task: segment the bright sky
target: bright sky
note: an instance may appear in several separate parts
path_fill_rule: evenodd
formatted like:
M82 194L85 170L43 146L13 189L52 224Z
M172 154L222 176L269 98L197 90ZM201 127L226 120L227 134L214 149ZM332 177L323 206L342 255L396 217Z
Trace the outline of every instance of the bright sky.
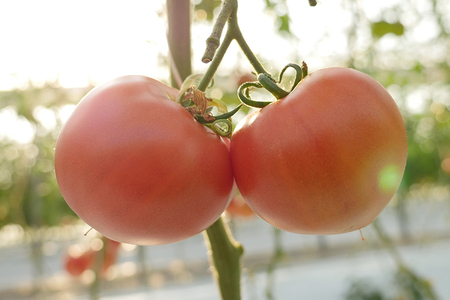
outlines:
M165 22L157 15L163 10L164 0L76 0L14 0L16 1L0 1L0 41L2 45L0 49L0 90L22 85L30 79L39 84L58 77L62 85L67 87L88 85L89 80L97 82L125 74L146 74L153 77L167 77L167 70L158 65L158 52L165 54L167 50L165 38ZM283 40L275 36L273 18L262 10L263 1L240 1L240 21L242 29L254 51L259 52L265 57L285 57L299 51ZM302 11L302 24L312 24L317 32L323 31L331 21L340 16L335 13L341 11L339 1L321 0L327 4L311 8L306 0L289 1L294 23ZM192 30L194 61L199 62L204 49L205 41L213 27L208 23L196 27ZM296 26L299 35L306 42L314 42L314 33L317 37L322 35L312 32L312 26ZM337 38L329 41L334 47L322 47L322 55L346 46ZM341 17L340 26L349 25L349 15L344 13ZM265 41L260 33L248 34L258 26L264 31ZM193 68L204 69L200 62L195 64ZM228 55L227 59L235 59L236 55ZM250 4L256 5L257 14Z
M156 56L159 48L154 45L165 38L164 25L155 13L162 8L162 1L134 0L128 1L82 0L73 1L59 0L17 0L13 1L2 1L0 5L0 42L2 43L0 59L0 90L25 82L30 78L37 82L41 82L59 77L62 86L86 86L89 79L99 81L125 73L143 73L156 68ZM163 30L153 30L159 27Z
M158 54L167 55L165 20L161 17L164 7L164 0L16 0L0 2L0 91L25 86L29 80L38 85L57 78L63 87L75 87L86 86L89 82L96 83L127 74L142 74L159 79L168 79L168 68L159 62ZM352 25L352 14L350 8L342 8L342 3L348 6L351 1L320 0L316 7L310 7L307 0L287 0L291 19L291 29L300 39L289 41L278 36L275 29L273 15L264 11L263 0L246 1L239 2L239 22L243 33L248 43L255 53L265 62L270 61L269 71L276 73L286 64L293 61L299 63L306 58L311 71L337 63L339 57L345 58L348 50L346 35L348 27ZM198 23L191 29L194 73L203 73L208 67L200 62L205 46L205 41L212 29L212 23ZM360 0L359 2L369 18L376 20L384 8L397 4L402 0ZM220 66L219 72L230 71L236 64L236 59L240 59L246 71L251 71L234 43ZM279 5L278 10L282 13L286 8ZM1 115L4 124L7 115ZM364 37L364 32L358 35Z
M165 78L169 75L166 68L158 64L158 53L167 54L167 49L165 37L166 33L164 19L157 15L163 11L164 0L15 0L13 1L0 1L0 90L8 89L14 86L21 86L30 79L39 84L58 77L62 85L68 87L88 85L89 81L98 82L126 74L144 74L158 78ZM252 49L264 59L278 57L280 66L284 66L289 58L293 58L302 60L308 55L308 64L316 69L328 64L327 57L345 53L347 44L344 34L352 21L351 9L342 9L342 3L349 7L350 1L320 0L316 7L310 7L307 0L287 0L292 22L292 29L301 40L295 44L290 43L275 34L274 18L263 10L263 0L246 1L239 2L239 19L241 28ZM207 67L201 64L200 59L204 51L205 41L212 29L212 24L206 23L192 27L194 71L199 73ZM357 2L365 9L367 16L376 19L384 8L394 6L402 0L361 0ZM226 56L225 66L233 65L237 55L231 54ZM278 10L282 12L286 9L279 5Z

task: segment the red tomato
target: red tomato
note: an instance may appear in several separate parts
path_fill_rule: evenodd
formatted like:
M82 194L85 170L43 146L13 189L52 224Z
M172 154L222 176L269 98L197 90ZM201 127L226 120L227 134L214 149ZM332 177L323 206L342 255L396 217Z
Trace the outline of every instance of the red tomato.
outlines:
M242 195L252 209L270 224L287 231L306 234L338 234L363 228L374 220L389 202L398 187L405 167L407 152L406 130L399 110L389 93L377 82L367 75L355 70L343 68L328 68L309 74L289 96L247 116L238 124L231 140L231 158L236 183Z
M245 73L241 75L240 75L237 81L237 86L239 86L246 82L249 82L256 81L256 76L254 74L250 73Z
M65 257L65 268L71 276L80 276L85 270L89 269L93 269L97 255L101 249L88 248L84 250L74 251L75 253L69 250ZM106 247L103 259L103 263L100 271L102 274L110 267L115 263L117 258L119 247L121 243L105 238L103 238L104 243L103 247Z
M242 196L243 195L235 195L232 199L227 208L226 207L226 211L231 217L246 218L250 218L255 216L254 212L252 210L247 204Z
M65 260L65 268L70 275L75 276L79 276L86 270L92 267L93 263L94 257L91 252L87 251L85 251L79 255L73 255L69 253L66 255Z
M55 171L60 189L67 203L81 219L105 236L120 242L148 245L173 243L194 236L208 227L219 218L228 203L233 181L229 152L221 138L210 130L197 122L182 106L171 100L176 96L177 90L145 76L125 76L97 86L83 98L61 131L55 147Z

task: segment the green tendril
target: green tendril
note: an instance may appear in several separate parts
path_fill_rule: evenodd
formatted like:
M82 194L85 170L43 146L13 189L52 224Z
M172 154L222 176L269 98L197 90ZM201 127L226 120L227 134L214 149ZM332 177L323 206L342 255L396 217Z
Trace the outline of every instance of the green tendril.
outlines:
M211 120L206 120L203 116L199 115L195 115L196 118L198 122L204 125L211 124L219 120L225 120L230 118L238 111L239 111L243 104L239 104L238 106L229 112L216 116L212 116Z
M215 120L214 122L206 124L203 124L213 130L215 133L223 137L230 137L232 133L232 124L230 120L228 119L218 119L220 120Z
M258 108L262 108L272 103L274 101L256 101L250 98L250 88L262 88L263 86L261 83L257 82L246 82L239 87L237 92L239 100L244 104L248 106Z
M303 79L303 75L304 71L302 67L297 64L291 63L290 63L283 68L279 76L279 82L281 82L283 76L285 71L289 68L293 68L295 71L295 78L289 93L291 93L302 79Z
M282 89L277 83L271 76L270 74L265 73L262 73L258 74L257 79L265 89L275 96L277 99L281 99L287 96L289 93Z

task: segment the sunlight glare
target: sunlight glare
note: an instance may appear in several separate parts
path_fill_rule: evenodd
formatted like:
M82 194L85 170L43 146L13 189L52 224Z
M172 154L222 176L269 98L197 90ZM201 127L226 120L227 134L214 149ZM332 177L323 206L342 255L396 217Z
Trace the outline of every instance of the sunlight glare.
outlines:
M16 142L20 144L27 144L32 142L35 136L35 128L24 116L19 116L14 108L10 107L7 107L0 110L0 140L3 139Z

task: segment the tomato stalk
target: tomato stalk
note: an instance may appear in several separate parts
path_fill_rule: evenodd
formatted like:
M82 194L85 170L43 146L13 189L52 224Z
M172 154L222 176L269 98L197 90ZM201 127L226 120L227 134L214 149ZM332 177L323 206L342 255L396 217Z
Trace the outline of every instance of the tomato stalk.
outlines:
M424 299L437 300L438 298L429 282L423 278L418 275L405 264L402 258L400 253L392 240L383 228L377 218L371 223L378 237L381 241L383 245L389 252L397 265L397 276L402 278L404 280L410 281L410 283L417 288L417 292L421 294L417 297L419 297Z
M239 242L235 241L226 222L221 217L211 226L204 232L204 237L207 244L210 262L212 267L212 272L219 286L220 292L223 300L240 300L240 279L241 277L240 258L243 253L243 247Z
M207 46L202 59L204 63L212 62L206 73L199 84L197 89L204 92L211 81L227 50L233 40L236 40L242 51L258 75L258 82L250 83L246 86L239 89L238 96L242 103L252 107L262 108L274 101L267 102L255 101L250 98L247 93L245 97L242 90L251 86L259 88L263 87L273 94L277 99L281 99L287 96L307 74L307 68L305 63L300 66L293 64L289 64L284 68L280 74L280 78L278 82L268 73L250 48L242 34L237 19L237 9L238 7L237 0L224 0L222 9L216 21L211 35L207 40ZM296 73L294 82L289 92L282 89L276 84L280 82L285 71L289 67L294 68ZM222 43L220 43L221 34L226 23L228 25L226 33Z
M237 9L238 7L237 0L224 0L221 12L214 25L212 34L207 40L207 47L202 59L203 62L207 63L212 62L197 88L202 91L205 91L223 58L229 46L234 39L238 44L257 74L262 73L268 73L248 45L239 27L237 19ZM226 23L228 25L226 33L222 43L220 43L221 34Z
M183 80L192 73L190 53L191 44L190 27L190 1L171 0L167 0L166 4L168 13L167 18L168 30L167 39L169 47L172 86L180 87Z
M101 275L101 270L103 266L104 262L104 257L105 257L108 245L104 236L102 239L103 245L103 246L100 250L95 253L94 266L93 264L94 279L92 283L90 284L89 289L90 300L96 300L100 299L100 295Z

